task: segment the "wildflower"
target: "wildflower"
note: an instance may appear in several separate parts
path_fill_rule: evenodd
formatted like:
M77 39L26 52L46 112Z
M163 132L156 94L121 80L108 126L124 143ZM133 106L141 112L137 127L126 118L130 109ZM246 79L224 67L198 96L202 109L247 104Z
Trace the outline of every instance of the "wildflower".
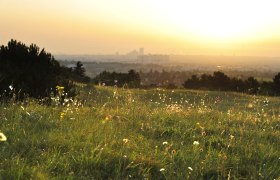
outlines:
M62 86L56 86L56 89L59 91L63 91L64 89L64 87Z
M108 121L112 119L112 116L111 115L107 115L105 118L106 121Z
M169 143L166 141L161 144L166 145Z
M62 112L60 114L60 120L62 120L64 118L65 114L66 113Z
M192 171L193 171L193 168L192 167L188 167L189 170Z
M7 138L4 134L0 132L0 141L6 141L7 139Z
M195 141L194 140L193 145L199 145L199 141Z
M174 151L173 149L171 153L174 155L176 154L176 150L174 148Z
M123 142L124 144L128 143L129 140L125 138L124 140L123 138Z
M161 168L160 171L161 172L165 171L165 169L163 168Z
M61 97L62 94L63 96L64 87L62 86L56 86L57 91Z
M13 86L11 84L9 87L10 90L13 90Z
M251 103L249 103L247 107L249 108L253 108L253 104Z
M206 132L204 131L202 131L201 135L204 136L206 136Z

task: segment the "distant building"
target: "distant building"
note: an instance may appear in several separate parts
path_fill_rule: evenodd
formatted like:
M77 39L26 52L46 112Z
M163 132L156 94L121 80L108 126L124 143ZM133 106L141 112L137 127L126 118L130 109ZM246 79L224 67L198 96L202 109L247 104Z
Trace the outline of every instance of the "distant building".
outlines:
M144 54L144 48L140 48L139 51L139 56L143 56Z
M137 61L140 63L165 63L169 61L170 59L171 58L167 55L159 55L150 54L146 55L138 56Z

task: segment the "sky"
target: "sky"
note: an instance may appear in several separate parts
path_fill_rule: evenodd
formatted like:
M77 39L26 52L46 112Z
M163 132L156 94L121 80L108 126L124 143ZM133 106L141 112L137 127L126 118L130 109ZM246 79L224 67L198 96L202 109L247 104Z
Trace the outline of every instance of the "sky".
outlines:
M33 43L53 54L112 54L117 52L121 54L143 47L147 53L164 54L221 55L256 56L280 56L280 1L275 0L180 0L0 0L0 44L5 45L11 38L29 44Z

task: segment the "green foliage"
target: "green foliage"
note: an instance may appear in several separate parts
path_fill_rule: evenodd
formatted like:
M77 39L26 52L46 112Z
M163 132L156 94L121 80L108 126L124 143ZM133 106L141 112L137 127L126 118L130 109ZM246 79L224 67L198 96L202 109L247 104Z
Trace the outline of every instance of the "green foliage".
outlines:
M79 101L67 99L68 103L48 106L41 106L38 100L29 99L24 103L0 103L0 130L7 136L7 141L0 143L0 179L280 179L280 135L279 112L280 99L275 97L254 96L241 94L210 91L171 90L155 89L151 90L127 89L108 87L100 87L94 88L90 85L79 85L80 93L78 97Z

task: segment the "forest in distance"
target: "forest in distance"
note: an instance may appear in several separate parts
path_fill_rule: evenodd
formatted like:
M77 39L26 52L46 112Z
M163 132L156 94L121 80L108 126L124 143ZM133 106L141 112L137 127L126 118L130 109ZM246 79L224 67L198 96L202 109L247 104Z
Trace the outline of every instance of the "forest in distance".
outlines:
M181 88L198 89L202 90L231 91L253 94L272 95L278 95L278 86L279 73L266 70L267 71L255 70L238 70L226 69L223 71L220 67L216 69L195 69L183 70L179 68L176 71L175 67L179 67L179 65L175 66L167 71L168 66L160 64L132 64L112 62L85 62L85 68L88 75L95 70L100 72L93 77L92 80L95 84L99 84L122 87L126 84L130 84L134 82L132 87L143 88L153 88L158 87L172 89ZM65 66L74 65L76 61L61 61ZM137 76L133 75L136 71ZM146 70L150 68L150 71ZM127 73L128 71L133 73ZM130 70L126 69L130 68Z
M236 77L244 80L251 76L255 78L260 81L272 81L273 77L277 74L280 68L277 64L263 65L251 63L251 65L238 66L226 65L218 65L221 63L211 64L203 64L182 62L178 62L158 63L157 61L146 63L132 62L134 61L124 62L112 62L102 61L104 60L89 61L89 58L86 62L84 58L78 58L75 61L68 56L69 60L64 60L58 59L61 65L68 67L73 67L78 60L82 62L86 71L86 73L89 77L93 78L104 71L111 72L127 73L128 71L132 69L139 73L141 78L144 85L155 84L165 84L171 81L175 86L181 87L185 80L189 78L193 75L211 74L216 71L222 71L230 77Z
M9 96L11 89L6 87L13 86L13 91L17 91L17 95L21 100L24 96L45 97L49 97L51 93L55 93L55 84L61 84L68 92L68 96L75 95L75 86L73 82L92 82L97 85L104 85L133 88L154 88L158 87L171 89L182 88L206 90L225 91L233 91L251 94L272 95L270 96L279 95L280 83L280 73L264 72L253 71L258 77L247 74L251 71L244 72L240 71L230 71L231 77L220 70L209 73L210 71L203 72L198 70L188 71L167 71L163 69L161 72L151 69L145 72L140 69L139 71L132 69L126 72L111 71L106 69L92 78L86 75L88 64L95 65L101 65L98 63L86 63L86 65L79 61L72 61L67 64L67 61L57 61L51 54L39 49L38 45L32 44L29 47L22 43L12 39L7 46L2 45L0 50L1 72L0 76L1 84L0 88L2 96ZM106 65L111 65L112 69L117 63L102 63ZM158 67L162 67L160 64Z

